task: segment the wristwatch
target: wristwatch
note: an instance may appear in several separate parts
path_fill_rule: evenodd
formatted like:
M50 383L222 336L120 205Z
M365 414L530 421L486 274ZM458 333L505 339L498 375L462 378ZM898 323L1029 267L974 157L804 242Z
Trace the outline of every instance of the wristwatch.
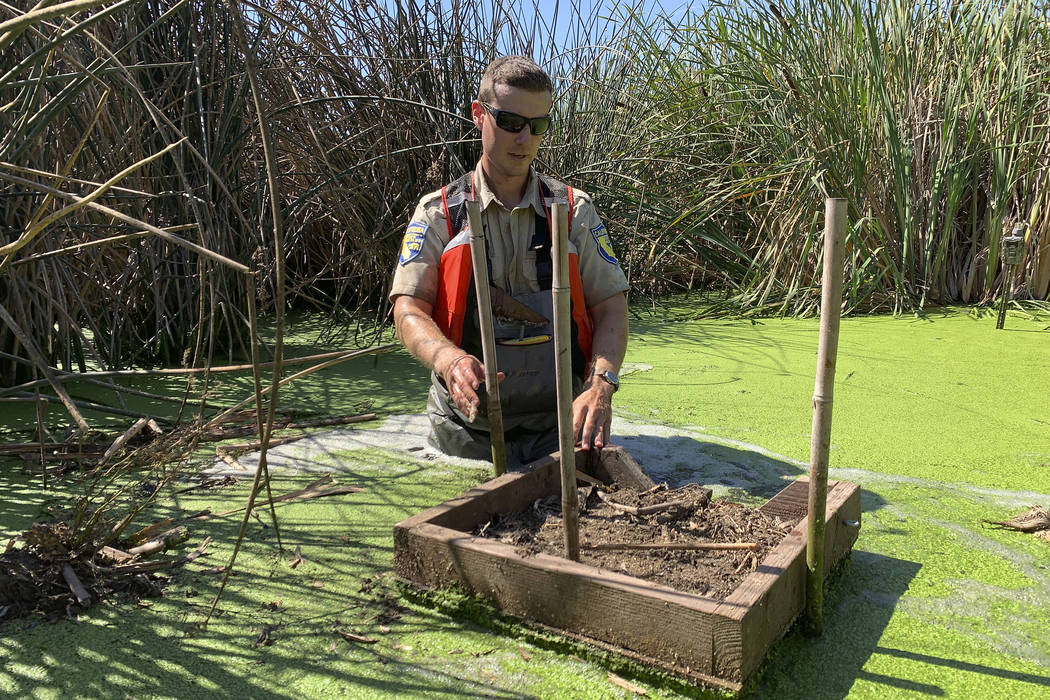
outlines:
M599 377L612 386L614 392L618 390L619 386L619 380L618 375L610 370L606 369L607 370L596 371L594 376Z

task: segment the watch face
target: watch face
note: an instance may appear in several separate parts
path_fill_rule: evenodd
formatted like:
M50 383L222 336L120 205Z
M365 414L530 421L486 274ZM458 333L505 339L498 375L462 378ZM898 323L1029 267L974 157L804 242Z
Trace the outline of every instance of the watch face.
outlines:
M615 388L619 388L619 380L617 374L609 370L604 370L598 374Z

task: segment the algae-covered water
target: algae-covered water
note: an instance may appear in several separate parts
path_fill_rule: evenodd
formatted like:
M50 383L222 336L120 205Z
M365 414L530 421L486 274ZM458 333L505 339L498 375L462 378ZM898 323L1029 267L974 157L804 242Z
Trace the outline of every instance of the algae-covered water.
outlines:
M390 576L392 524L486 479L483 464L439 459L419 436L427 377L403 352L346 363L282 393L286 405L349 414L370 400L382 420L276 449L275 490L293 491L327 470L341 483L365 486L365 492L279 507L284 554L277 554L271 527L253 518L237 570L206 632L199 625L219 583L210 569L227 561L240 519L235 515L194 526L194 542L211 534L211 554L187 566L162 597L136 605L107 602L64 622L26 627L25 621L0 625L0 693L20 697L469 697L598 698L634 696L608 680L610 668L657 697L681 697L687 690L657 676L637 676L616 660L564 645L473 609L490 627L434 610L431 602L405 598ZM862 485L862 532L851 557L828 584L824 637L810 640L794 630L775 648L750 690L757 697L1041 698L1050 696L1050 545L1033 537L989 528L981 521L1009 517L1033 503L1050 504L1050 317L1011 313L1002 332L988 312L953 309L912 317L857 317L842 320L832 432L831 476ZM687 304L660 316L636 313L621 390L616 396L616 437L655 478L679 483L697 480L739 500L762 500L807 469L818 324L815 319L692 320ZM9 462L0 462L0 533L6 539L39 516L45 495ZM209 507L218 512L245 502L244 481L231 488L166 497L156 517ZM227 397L241 398L247 378L221 379ZM348 642L335 628L377 640L373 645ZM305 331L293 352L311 353ZM306 562L288 567L298 545ZM256 644L265 625L270 641Z

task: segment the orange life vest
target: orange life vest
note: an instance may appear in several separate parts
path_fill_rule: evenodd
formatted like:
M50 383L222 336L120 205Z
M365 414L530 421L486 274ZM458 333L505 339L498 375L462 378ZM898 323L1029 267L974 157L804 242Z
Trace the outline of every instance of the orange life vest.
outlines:
M465 200L477 198L472 172L442 188L442 204L448 226L448 241L440 258L437 296L432 315L436 323L446 337L458 346L463 345L463 328L468 306L468 298L473 296L472 263L466 219ZM536 250L537 277L541 290L550 289L552 280L551 261L551 203L555 201L568 201L569 222L574 214L572 188L552 178L537 174L538 184L544 199L544 217L537 213L534 235L531 247ZM569 266L573 351L573 373L582 376L591 358L592 322L585 304L578 253L569 252Z

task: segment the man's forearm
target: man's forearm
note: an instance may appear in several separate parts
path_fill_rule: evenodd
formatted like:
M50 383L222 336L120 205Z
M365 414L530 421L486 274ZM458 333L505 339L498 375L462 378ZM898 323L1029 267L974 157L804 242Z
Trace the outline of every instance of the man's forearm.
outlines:
M444 383L451 401L473 421L481 401L476 392L485 375L483 366L479 360L448 340L431 317L432 305L418 298L409 296L398 296L394 302L394 319L397 335L408 350L417 360L440 376Z
M444 376L453 362L467 353L446 338L430 315L431 308L428 303L415 298L402 296L395 300L394 314L395 328L398 337L409 352L424 366Z
M591 370L588 379L598 372L606 369L618 374L625 355L628 335L628 319L626 298L625 294L618 294L591 308L591 314L593 325Z

